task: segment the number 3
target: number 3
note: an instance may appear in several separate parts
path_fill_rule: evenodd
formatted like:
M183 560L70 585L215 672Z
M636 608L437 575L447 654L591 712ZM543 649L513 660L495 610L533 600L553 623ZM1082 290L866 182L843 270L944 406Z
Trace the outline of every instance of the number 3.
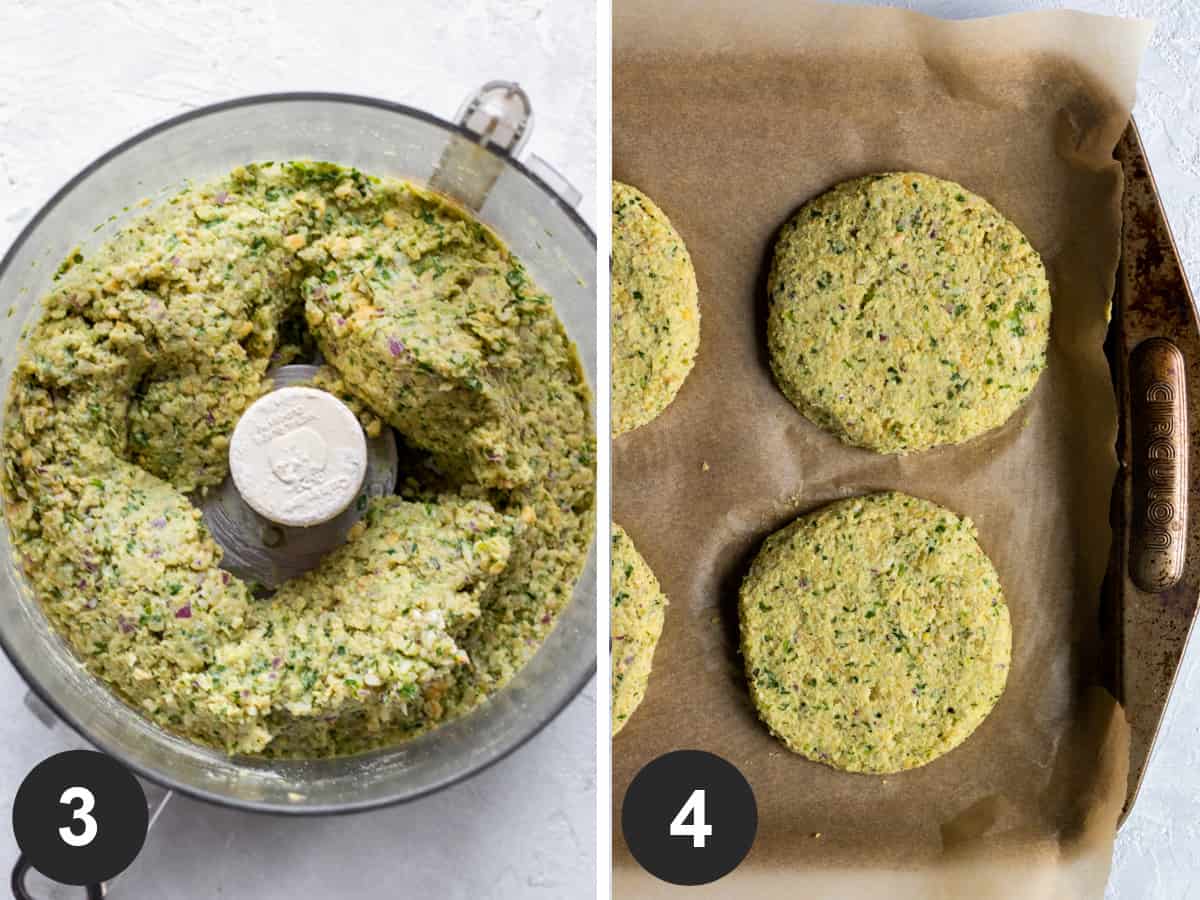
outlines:
M694 848L704 848L706 844L706 838L712 835L713 831L712 827L706 823L705 810L705 802L706 792L702 789L696 789L691 794L670 825L670 836L692 837ZM689 825L685 821L690 814L693 822Z
M92 843L98 831L98 825L96 821L90 814L96 802L93 793L85 787L74 786L66 789L61 796L59 802L64 805L72 806L75 801L79 801L80 805L73 811L72 820L80 820L83 824L82 833L77 834L73 829L65 826L59 828L59 835L64 842L73 847L82 847Z

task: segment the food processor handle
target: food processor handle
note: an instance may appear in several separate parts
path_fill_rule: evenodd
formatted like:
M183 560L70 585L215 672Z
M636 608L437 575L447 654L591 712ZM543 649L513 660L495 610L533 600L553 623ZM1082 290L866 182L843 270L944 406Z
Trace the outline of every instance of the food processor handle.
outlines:
M430 186L439 192L453 197L475 212L480 211L501 173L507 159L520 162L561 200L571 207L578 207L583 195L547 162L532 154L523 160L520 155L532 132L534 120L532 105L526 92L514 81L490 81L467 97L458 110L455 121L469 137L458 134L452 136L444 149L430 181Z
M11 887L15 900L38 900L29 893L25 880L32 866L25 854L20 854L12 872ZM89 900L103 900L107 893L106 885L102 883L82 886Z

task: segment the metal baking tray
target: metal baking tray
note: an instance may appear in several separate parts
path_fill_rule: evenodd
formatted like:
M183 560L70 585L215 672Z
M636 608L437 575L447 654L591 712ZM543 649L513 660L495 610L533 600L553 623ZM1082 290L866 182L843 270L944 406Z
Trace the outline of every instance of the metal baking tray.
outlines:
M1129 780L1122 823L1136 800L1196 616L1200 585L1200 515L1188 520L1187 509L1200 510L1200 441L1200 325L1193 297L1187 283L1135 123L1131 120L1114 153L1124 171L1122 254L1113 300L1113 317L1106 345L1120 412L1117 452L1120 465L1112 502L1113 547L1104 589L1101 621L1111 653L1108 661L1108 686L1124 706L1131 733ZM1159 355L1161 365L1148 392L1142 361L1147 349ZM1166 443L1148 452L1147 443L1156 435L1170 437L1174 429L1174 450ZM1149 576L1143 559L1148 545L1161 563ZM1154 491L1155 510L1147 514L1146 490Z

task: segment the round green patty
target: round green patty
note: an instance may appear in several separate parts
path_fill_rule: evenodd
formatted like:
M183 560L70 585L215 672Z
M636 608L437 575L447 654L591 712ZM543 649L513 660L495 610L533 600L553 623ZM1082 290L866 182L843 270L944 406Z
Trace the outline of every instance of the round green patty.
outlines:
M966 441L1005 422L1033 389L1045 365L1052 303L1042 260L1022 233L987 202L955 183L916 173L894 173L849 180L804 205L778 236L769 281L768 345L775 379L787 397L806 416L847 443L886 453L907 452Z
M626 532L615 522L612 526L611 564L611 625L612 735L618 733L643 699L651 670L654 651L663 627L667 601L654 574L637 551Z
M671 403L694 364L700 341L700 319L697 283L693 265L683 241L661 209L636 188L614 181L612 198L611 387L612 434L616 436L650 422Z
M931 502L893 491L839 501L801 518L767 538L740 591L741 644L752 698L767 727L793 752L848 772L891 773L924 765L964 741L991 711L1004 689L1011 655L1011 624L997 573L978 543L972 523Z

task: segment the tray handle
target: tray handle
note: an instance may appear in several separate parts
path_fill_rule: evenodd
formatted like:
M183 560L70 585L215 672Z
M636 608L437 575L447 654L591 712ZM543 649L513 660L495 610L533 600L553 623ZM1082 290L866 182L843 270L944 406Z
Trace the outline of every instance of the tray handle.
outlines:
M1152 594L1173 588L1182 579L1186 550L1188 506L1188 419L1186 370L1182 353L1172 341L1161 337L1146 339L1131 352L1129 363L1131 418L1131 455L1133 503L1130 540L1129 573L1137 587Z

